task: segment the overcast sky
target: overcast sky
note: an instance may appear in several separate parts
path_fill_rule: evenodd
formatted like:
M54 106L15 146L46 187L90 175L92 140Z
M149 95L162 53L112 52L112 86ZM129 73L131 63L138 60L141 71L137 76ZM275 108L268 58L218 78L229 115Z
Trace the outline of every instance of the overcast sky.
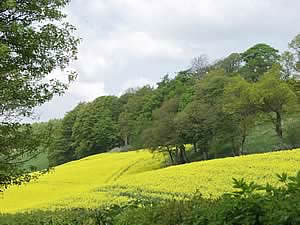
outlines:
M119 95L129 88L149 84L153 85L157 82L166 74L172 74L189 67L192 58L206 53L212 61L226 56L233 52L241 52L257 43L266 43L282 51L287 49L287 45L300 31L300 0L73 0L67 10L70 22L78 28L78 35L83 39L79 49L79 60L75 62L73 66L78 72L78 79L63 97L57 97L36 111L41 121L45 121L54 118L61 118L81 101L90 101L101 95ZM56 72L54 76L59 76L61 72Z

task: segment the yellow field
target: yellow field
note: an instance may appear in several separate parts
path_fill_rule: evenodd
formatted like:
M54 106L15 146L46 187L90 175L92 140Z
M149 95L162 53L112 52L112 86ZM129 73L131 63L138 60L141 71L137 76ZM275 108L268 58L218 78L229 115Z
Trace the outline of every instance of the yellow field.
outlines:
M142 151L123 153L109 153L92 156L56 167L55 171L42 177L38 181L19 187L13 187L6 191L0 198L0 212L7 213L12 213L26 210L37 209L48 209L78 207L87 207L91 208L99 206L99 204L127 201L129 197L144 196L162 198L188 196L198 190L206 196L210 196L217 197L223 193L231 190L232 182L232 177L239 178L244 177L249 180L254 180L259 183L276 182L276 173L286 172L294 175L300 168L300 150L293 150L287 151L230 158L213 160L204 162L199 162L176 166L160 169L163 158L162 156L153 157L153 155L147 151Z

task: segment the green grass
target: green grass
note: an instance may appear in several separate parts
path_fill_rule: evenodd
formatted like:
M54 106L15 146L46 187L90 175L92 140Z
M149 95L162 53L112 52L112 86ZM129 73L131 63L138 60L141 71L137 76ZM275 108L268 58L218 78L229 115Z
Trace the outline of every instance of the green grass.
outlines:
M49 166L48 156L46 152L42 152L34 158L24 164L24 168L28 168L27 169L31 167L32 166L36 167L37 170L42 170L48 168Z

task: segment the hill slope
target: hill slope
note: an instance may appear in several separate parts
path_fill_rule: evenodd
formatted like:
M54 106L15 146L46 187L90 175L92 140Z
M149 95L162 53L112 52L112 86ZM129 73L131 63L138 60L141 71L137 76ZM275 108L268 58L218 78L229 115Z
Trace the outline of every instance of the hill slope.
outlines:
M107 153L89 157L62 165L57 167L53 173L45 175L38 181L19 187L14 187L5 192L0 201L0 212L7 212L12 213L20 211L35 209L47 209L75 207L95 207L101 204L106 203L127 201L130 197L143 196L160 198L177 197L189 195L198 190L206 196L211 195L215 197L220 195L225 192L230 190L233 176L234 178L244 177L250 180L256 180L258 183L275 182L276 178L274 173L280 173L285 172L293 174L300 169L300 150L293 150L291 151L286 151L230 158L199 162L159 169L164 159L160 156L154 157L147 151L142 151L122 153Z

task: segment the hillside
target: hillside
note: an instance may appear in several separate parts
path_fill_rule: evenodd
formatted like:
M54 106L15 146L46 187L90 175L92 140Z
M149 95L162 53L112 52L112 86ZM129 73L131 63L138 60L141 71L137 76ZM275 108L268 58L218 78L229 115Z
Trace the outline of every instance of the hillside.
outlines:
M159 198L177 197L190 195L198 190L206 196L212 195L214 197L218 196L227 191L231 191L232 177L238 178L244 177L250 180L254 180L259 183L274 182L276 178L275 174L285 172L293 174L300 169L300 150L295 150L253 155L231 158L219 159L193 163L165 168L160 168L164 158L142 150L141 151L122 153L108 153L96 155L62 165L55 168L55 171L42 177L40 180L20 187L14 187L7 190L0 200L0 212L5 213L12 213L20 211L35 209L46 209L80 207L95 207L101 204L126 201L131 197L141 196L140 195Z

